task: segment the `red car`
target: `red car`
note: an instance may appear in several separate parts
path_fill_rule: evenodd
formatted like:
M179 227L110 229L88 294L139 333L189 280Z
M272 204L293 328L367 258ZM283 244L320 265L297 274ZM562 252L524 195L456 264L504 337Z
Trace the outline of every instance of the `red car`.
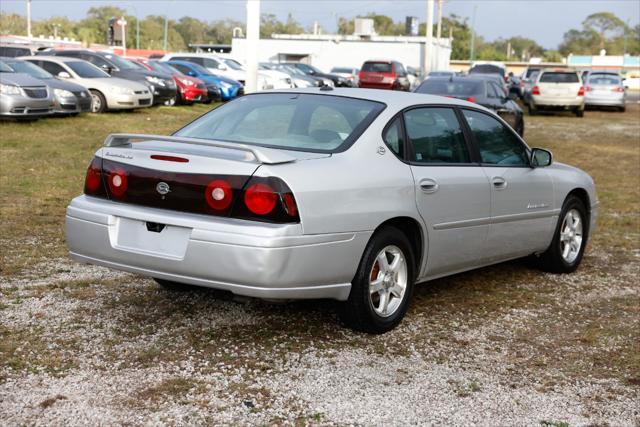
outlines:
M205 83L201 80L181 73L166 64L163 64L158 61L154 60L137 59L129 58L129 60L150 70L172 75L178 89L178 102L182 104L191 104L195 102L211 102L211 100L215 100L215 96L211 97L209 95Z
M362 88L368 88L394 90L406 91L410 91L410 81L408 80L407 73L404 67L400 62L388 60L371 60L364 63L360 69L358 86Z

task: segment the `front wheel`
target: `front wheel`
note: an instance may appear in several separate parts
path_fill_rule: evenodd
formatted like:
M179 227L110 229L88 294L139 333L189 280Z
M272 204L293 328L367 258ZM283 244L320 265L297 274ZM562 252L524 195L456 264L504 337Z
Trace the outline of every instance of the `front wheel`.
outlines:
M582 259L587 241L589 228L587 209L581 199L575 196L571 195L566 200L563 206L552 242L550 246L539 258L541 268L546 271L554 273L571 273L577 269Z
M101 92L92 89L90 92L92 98L91 111L93 113L102 113L106 111L107 107L106 101L104 96Z
M374 234L366 248L353 281L351 291L348 300L341 305L339 313L341 318L349 327L360 331L377 334L383 333L392 329L400 323L406 312L413 292L414 268L414 256L409 241L403 232L393 227L385 227Z

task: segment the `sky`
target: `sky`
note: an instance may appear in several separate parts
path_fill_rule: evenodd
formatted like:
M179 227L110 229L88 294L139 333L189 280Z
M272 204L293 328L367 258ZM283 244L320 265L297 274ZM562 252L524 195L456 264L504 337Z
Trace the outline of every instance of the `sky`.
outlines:
M612 12L632 26L640 22L640 0L445 0L443 11L445 16L453 13L471 20L475 10L475 32L487 40L517 36L532 38L544 47L552 49L557 47L566 31L572 28L580 29L583 20L592 13L604 11ZM41 19L53 16L65 16L74 20L82 19L90 7L112 5L127 9L130 14L139 16L168 14L171 19L190 16L209 21L230 18L240 21L246 20L245 0L32 0L33 19ZM350 17L371 12L388 15L398 21L404 21L405 16L417 16L421 22L426 20L427 0L261 0L261 12L274 14L283 21L290 12L295 19L305 27L311 27L316 20L328 32L336 32L338 16ZM0 0L0 12L26 14L26 0Z

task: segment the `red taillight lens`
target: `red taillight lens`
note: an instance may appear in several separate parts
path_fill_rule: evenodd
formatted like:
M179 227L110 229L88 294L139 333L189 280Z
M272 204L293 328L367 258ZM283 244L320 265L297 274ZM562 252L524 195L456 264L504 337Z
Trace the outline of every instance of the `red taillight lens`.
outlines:
M118 198L122 197L125 193L128 185L127 176L126 172L121 168L117 168L109 174L108 179L108 184L110 192L113 196Z
M233 198L233 192L229 183L223 180L215 180L208 184L205 190L205 198L207 205L216 211L224 211L230 206Z
M164 155L150 155L151 159L157 160L168 161L184 163L188 163L189 159L181 157Z
M613 89L611 89L615 92L623 92L625 91L624 87L617 87Z
M252 185L245 191L244 200L246 207L253 213L257 215L268 215L276 206L277 195L273 189L273 188L266 184L257 183Z
M538 87L537 85L532 88L532 95L541 95L540 90L539 85Z
M284 203L285 209L287 213L290 217L297 217L298 213L297 204L294 197L292 193L287 193L282 196Z
M467 98L467 101L473 103L475 103L475 99L472 95L471 97Z
M101 162L99 158L97 157L92 161L87 170L85 181L85 186L84 190L85 194L91 194L93 195L100 192L102 184Z
M585 92L585 89L582 85L579 89L577 96L584 96Z
M593 90L594 89L589 86L586 86L584 89L584 91L589 92Z

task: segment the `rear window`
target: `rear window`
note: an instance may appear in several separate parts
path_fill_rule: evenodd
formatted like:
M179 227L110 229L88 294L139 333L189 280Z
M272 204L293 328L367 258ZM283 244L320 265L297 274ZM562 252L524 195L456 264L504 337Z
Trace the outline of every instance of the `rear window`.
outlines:
M353 71L353 69L351 68L347 68L335 67L330 71L333 73L352 73Z
M495 65L485 64L480 64L482 65L477 65L470 69L469 72L471 74L475 73L484 74L495 74L504 75L504 71L502 68Z
M391 72L391 64L384 62L365 62L362 67L361 71L366 72L370 72L387 73Z
M594 85L621 85L621 78L617 76L609 74L591 74L588 79L589 84Z
M449 96L458 96L467 97L473 95L478 95L483 93L483 82L475 81L456 81L429 79L423 82L415 91L419 93Z
M559 72L544 72L540 78L539 82L544 83L579 83L580 81L577 73Z
M0 57L12 57L27 56L31 56L32 54L31 50L27 48L8 46L0 46Z
M327 95L301 94L253 94L237 99L214 110L178 131L176 135L181 136L258 145L268 147L316 152L338 152L347 148L354 142L385 107L382 103L365 100Z

